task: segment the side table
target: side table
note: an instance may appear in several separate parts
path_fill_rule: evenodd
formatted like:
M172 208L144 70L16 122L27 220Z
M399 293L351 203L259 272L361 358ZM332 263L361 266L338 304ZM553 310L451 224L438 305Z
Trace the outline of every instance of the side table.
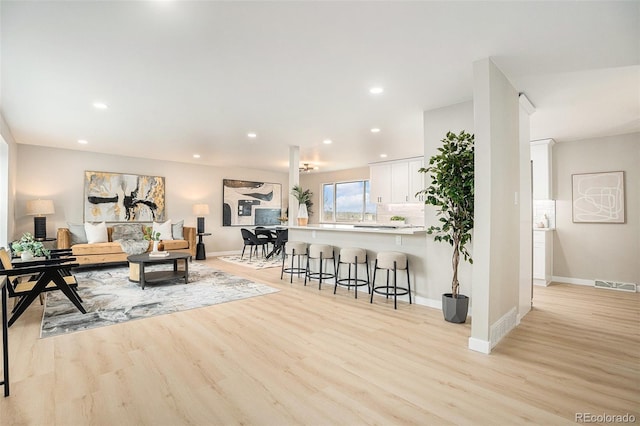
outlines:
M206 258L206 254L205 245L203 242L202 238L205 236L209 236L212 234L210 233L199 233L197 234L198 238L198 242L196 245L196 260L205 260Z

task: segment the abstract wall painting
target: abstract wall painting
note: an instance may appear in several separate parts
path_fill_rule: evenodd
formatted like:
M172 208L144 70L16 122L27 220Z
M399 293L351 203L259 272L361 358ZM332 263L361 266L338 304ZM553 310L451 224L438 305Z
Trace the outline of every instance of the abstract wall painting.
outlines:
M609 172L577 174L572 175L572 189L573 223L625 223L624 171L619 171Z
M88 222L148 222L165 220L165 177L90 171L85 171L84 190L84 219Z
M223 179L223 226L253 226L276 225L280 224L279 218L282 211L281 207L282 201L281 184L227 179Z

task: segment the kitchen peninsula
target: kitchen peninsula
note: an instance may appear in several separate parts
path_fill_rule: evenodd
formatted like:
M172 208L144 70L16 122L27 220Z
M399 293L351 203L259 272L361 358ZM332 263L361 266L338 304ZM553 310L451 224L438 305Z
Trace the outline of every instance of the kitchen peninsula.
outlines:
M303 241L310 244L328 244L334 246L337 257L341 248L350 247L359 247L367 250L371 268L371 278L373 278L373 266L377 253L383 251L395 251L405 253L408 258L413 292L417 297L417 302L420 303L420 298L426 295L426 282L425 278L426 270L426 231L424 227L401 226L397 227L386 224L319 224L306 226L289 226L289 241ZM408 301L408 296L403 296L398 299ZM382 276L377 279L384 279Z

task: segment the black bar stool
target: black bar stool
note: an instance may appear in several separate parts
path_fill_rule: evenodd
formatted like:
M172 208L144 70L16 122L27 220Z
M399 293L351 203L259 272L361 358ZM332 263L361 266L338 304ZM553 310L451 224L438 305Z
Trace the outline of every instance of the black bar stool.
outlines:
M370 284L369 271L368 256L366 250L359 248L344 248L340 250L336 272L336 277L334 291L335 295L338 285L347 287L349 289L354 286L355 292L355 297L357 300L357 287L366 285L370 292ZM339 271L342 264L348 264L348 278L339 278ZM358 265L365 265L367 279L358 279ZM352 266L354 270L354 277L352 278L351 274Z
M337 274L335 270L336 266L334 251L332 245L316 244L311 244L308 249L307 256L307 263L305 277L305 287L308 278L310 280L315 279L319 279L319 289L320 291L323 280L335 278ZM319 260L319 272L315 272L311 271L310 264L311 260ZM333 270L330 272L326 272L326 261L330 259L333 261ZM324 264L325 270L323 270L323 262Z
M412 303L408 259L404 253L390 252L378 252L375 263L370 303L373 303L373 297L374 293L385 295L388 300L389 295L394 297L394 309L397 309L397 295L408 295L410 304ZM397 270L406 270L407 280L407 287L397 287ZM376 286L376 273L378 269L386 269L386 285ZM389 280L390 271L393 271L393 285L390 285Z
M289 241L285 243L284 253L282 259L281 279L283 278L283 274L286 273L290 274L290 283L292 283L293 275L297 274L299 278L302 273L306 274L306 268L302 266L301 256L307 256L307 243L296 241ZM287 256L291 259L291 263L290 267L285 267L286 260ZM294 261L297 256L297 266L294 266Z

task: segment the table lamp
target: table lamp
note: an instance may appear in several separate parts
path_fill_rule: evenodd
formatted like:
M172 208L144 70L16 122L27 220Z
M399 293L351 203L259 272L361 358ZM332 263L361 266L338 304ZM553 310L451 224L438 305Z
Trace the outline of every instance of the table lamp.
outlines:
M197 216L197 234L201 234L205 232L204 217L202 216L209 214L209 208L208 204L194 204L193 207L193 213Z
M27 215L34 215L34 235L35 239L40 240L46 239L46 219L45 215L55 213L53 201L51 200L38 200L27 201L26 212Z

